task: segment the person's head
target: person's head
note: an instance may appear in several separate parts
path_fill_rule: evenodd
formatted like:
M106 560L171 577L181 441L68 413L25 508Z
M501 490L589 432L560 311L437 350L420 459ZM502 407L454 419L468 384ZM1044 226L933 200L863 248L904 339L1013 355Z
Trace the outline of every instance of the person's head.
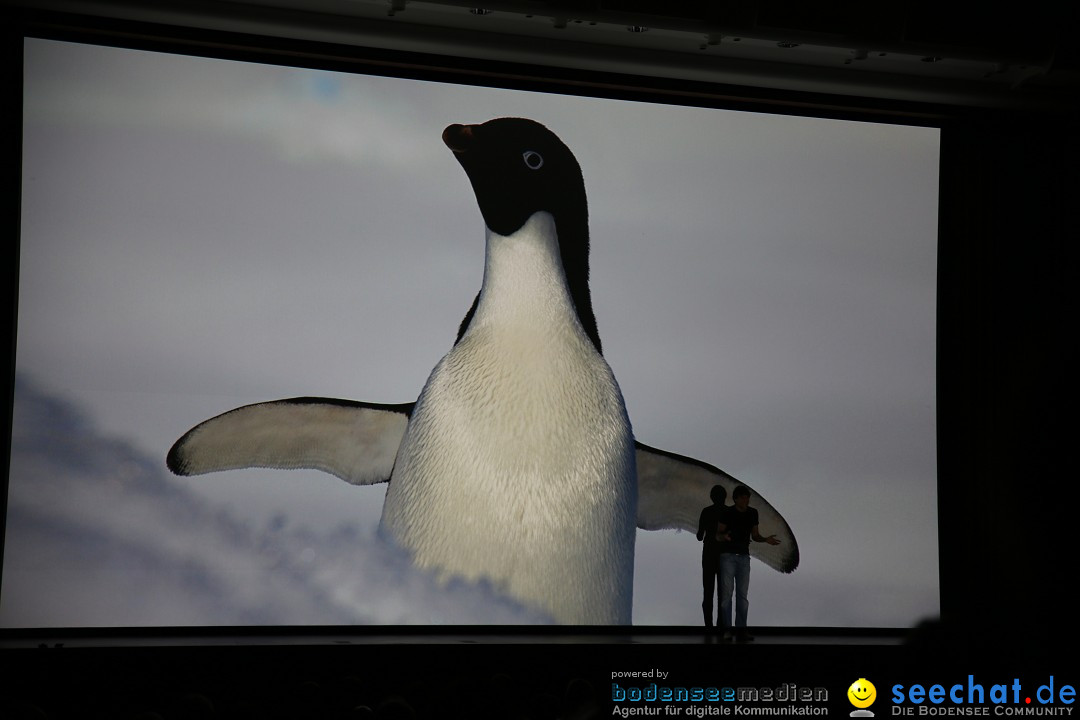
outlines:
M748 488L740 485L732 492L732 498L736 508L742 510L746 509L748 506L751 494Z
M720 485L714 485L710 492L710 497L714 505L721 505L725 502L727 495L726 489Z

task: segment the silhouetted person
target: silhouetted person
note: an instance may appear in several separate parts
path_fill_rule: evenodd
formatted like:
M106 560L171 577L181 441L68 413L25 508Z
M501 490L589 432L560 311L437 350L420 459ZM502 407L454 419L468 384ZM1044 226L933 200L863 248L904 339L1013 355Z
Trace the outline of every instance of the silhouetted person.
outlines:
M749 541L764 542L776 546L781 542L773 535L764 537L759 534L757 510L749 506L750 492L746 486L739 486L732 492L733 506L726 509L719 521L720 529L725 530L730 540L722 544L720 551L721 597L720 617L726 634L732 629L731 607L733 591L735 598L735 640L742 642L753 640L746 629L748 609L748 591L750 568Z
M720 568L720 560L723 538L722 518L728 508L724 504L727 494L727 490L718 484L709 491L712 503L701 511L696 535L698 540L702 542L702 570L703 598L702 607L705 627L714 627L713 619L714 595L717 591ZM721 623L718 617L716 624L718 627Z

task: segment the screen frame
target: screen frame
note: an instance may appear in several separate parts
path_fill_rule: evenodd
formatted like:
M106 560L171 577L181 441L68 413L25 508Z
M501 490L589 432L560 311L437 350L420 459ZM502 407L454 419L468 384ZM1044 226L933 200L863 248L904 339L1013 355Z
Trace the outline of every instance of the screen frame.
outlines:
M26 13L5 34L19 41L7 43L8 110L21 128L22 37L32 37L250 62L546 92L789 115L933 127L943 130L938 244L937 385L939 538L956 528L943 520L959 508L969 483L958 478L964 455L980 433L972 427L971 400L981 393L979 386L956 381L970 364L985 331L971 326L972 314L983 316L963 299L984 282L964 264L965 252L958 249L959 226L954 195L960 182L954 139L964 135L977 117L980 125L987 123L987 110L861 97L827 95L654 78L366 48L237 33L45 13ZM49 636L109 638L180 636L212 645L212 638L279 637L356 635L370 637L390 636L519 635L526 636L581 635L624 636L627 628L468 628L395 628L239 628L235 627L31 630L0 629L0 636L10 639ZM7 194L6 224L13 240L8 246L8 280L4 302L11 324L7 382L3 390L4 415L3 458L5 469L9 465L18 286L20 193ZM939 542L940 603L942 618L961 616L971 590L964 591L971 576L952 571L966 563L967 546ZM16 133L3 142L11 188L20 186L21 145ZM8 478L5 470L0 503L0 549L2 553ZM856 629L848 634L896 637L897 629ZM1025 115L995 110L994 122L1012 123ZM678 628L634 628L632 634L678 632Z

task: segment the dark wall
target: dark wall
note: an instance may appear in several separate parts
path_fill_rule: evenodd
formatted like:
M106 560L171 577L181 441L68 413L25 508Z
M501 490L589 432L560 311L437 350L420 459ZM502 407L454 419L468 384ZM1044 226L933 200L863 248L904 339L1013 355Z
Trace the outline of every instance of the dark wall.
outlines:
M1072 573L1076 542L1065 538L1072 520L1067 497L1075 471L1066 456L1073 437L1072 403L1066 391L1070 336L1076 320L1067 304L1066 279L1073 274L1065 252L1075 236L1078 136L1075 123L1049 117L971 118L943 130L939 334L939 456L943 618L957 626L984 627L991 632L1028 635L1040 642L1058 641L1069 631L1064 588Z

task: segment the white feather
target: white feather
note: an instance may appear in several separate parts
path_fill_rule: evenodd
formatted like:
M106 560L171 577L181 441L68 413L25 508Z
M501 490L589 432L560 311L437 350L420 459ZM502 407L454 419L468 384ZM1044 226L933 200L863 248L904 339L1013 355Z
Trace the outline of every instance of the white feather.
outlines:
M328 472L352 484L361 485L384 482L390 477L394 459L408 420L407 406L378 406L317 398L304 398L254 404L235 409L201 423L179 440L169 454L168 464L174 472L191 475L238 468L261 467L292 469L307 468Z
M419 566L437 569L443 577L485 578L514 597L551 613L559 622L581 624L629 624L631 615L637 486L632 432L620 391L610 369L580 326L563 274L554 221L548 212L535 213L519 231L507 237L488 231L484 281L476 312L465 335L434 369L417 402L399 451L383 509L382 528L411 553Z
M754 542L750 543L750 554L774 569L786 573L794 572L799 563L800 555L797 541L787 522L764 497L732 476L713 466L701 461L650 448L639 443L637 447L637 466L639 497L637 520L638 527L645 530L676 529L696 532L700 510L710 503L709 494L712 486L719 485L725 488L729 501L735 488L741 485L748 487L751 493L750 506L758 510L760 535L776 535L779 545Z

